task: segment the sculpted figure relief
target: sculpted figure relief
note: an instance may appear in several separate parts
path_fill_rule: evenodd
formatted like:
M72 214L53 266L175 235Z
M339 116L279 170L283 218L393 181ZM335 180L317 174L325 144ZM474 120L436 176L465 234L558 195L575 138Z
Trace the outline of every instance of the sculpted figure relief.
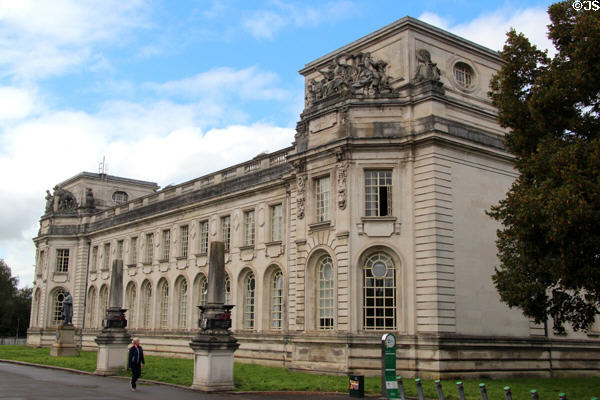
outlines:
M346 162L340 162L337 166L337 181L338 203L338 207L343 210L346 206L346 183L348 163Z
M415 82L430 81L439 81L440 77L440 70L437 66L437 64L432 62L430 54L427 50L421 49L417 51L417 55L418 65L416 69L415 76Z
M301 175L297 175L296 180L297 178L297 200L296 198L297 206L297 219L303 219L305 210L305 177Z
M349 94L372 96L385 93L392 93L393 90L390 84L390 77L385 72L387 65L385 61L379 60L375 61L369 52L361 52L353 55L347 54L338 55L325 69L317 71L324 77L321 80L311 79L307 82L306 106L309 107L317 101L336 95L341 96L345 96Z
M94 200L93 193L91 188L86 188L86 192L85 205L86 208L94 208L95 201Z
M54 186L54 199L57 199L58 203L58 211L63 211L72 210L77 208L77 201L72 193L58 186Z
M45 212L48 213L53 211L54 203L54 197L50 192L49 190L46 190L47 194L45 198L46 200Z

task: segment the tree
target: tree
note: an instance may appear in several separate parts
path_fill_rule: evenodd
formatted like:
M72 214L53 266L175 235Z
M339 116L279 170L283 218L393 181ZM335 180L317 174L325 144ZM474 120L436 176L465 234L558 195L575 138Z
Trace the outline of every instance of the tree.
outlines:
M492 78L490 96L498 111L499 124L511 130L505 137L505 147L515 155L514 165L520 174L504 198L488 214L503 225L497 232L497 247L500 264L492 278L503 302L521 309L525 315L543 324L551 316L555 332L563 333L567 322L575 330L587 329L600 311L600 11L575 11L569 2L560 2L549 7L549 36L558 52L552 59L532 45L526 37L511 29L501 55L506 65Z
M0 336L16 336L18 331L18 335L24 337L28 326L31 306L31 298L32 288L17 289L18 280L16 277L12 277L11 270L4 260L0 258Z

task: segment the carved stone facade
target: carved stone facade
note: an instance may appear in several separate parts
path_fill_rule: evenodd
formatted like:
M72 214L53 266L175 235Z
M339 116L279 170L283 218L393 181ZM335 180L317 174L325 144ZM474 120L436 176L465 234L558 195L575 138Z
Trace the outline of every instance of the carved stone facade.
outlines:
M73 294L74 322L84 348L92 348L107 304L112 260L121 259L125 265L123 288L129 330L143 339L145 351L191 358L189 344L197 329L198 309L205 301L210 241L226 241L226 302L233 305L233 329L240 344L236 359L317 372L379 374L380 335L393 331L398 339L398 370L404 376L436 377L521 374L542 375L567 373L598 374L600 370L600 333L598 325L584 333L544 337L543 330L500 302L490 278L498 262L494 243L497 226L484 212L505 195L516 175L502 141L505 131L496 123L496 112L486 95L490 79L502 63L497 53L410 18L405 18L308 64L299 72L306 78L306 107L300 117L294 142L290 147L193 180L159 190L151 183L83 173L58 185L74 197L48 193L47 204L35 242L37 249L36 277L28 344L49 346L54 340L57 305L66 289Z

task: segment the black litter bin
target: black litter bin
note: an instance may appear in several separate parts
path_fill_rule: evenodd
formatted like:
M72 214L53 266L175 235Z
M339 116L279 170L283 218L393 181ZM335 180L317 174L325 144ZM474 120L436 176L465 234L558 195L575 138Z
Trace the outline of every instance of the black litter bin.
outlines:
M350 397L360 398L364 398L364 376L360 375L349 375L349 393Z

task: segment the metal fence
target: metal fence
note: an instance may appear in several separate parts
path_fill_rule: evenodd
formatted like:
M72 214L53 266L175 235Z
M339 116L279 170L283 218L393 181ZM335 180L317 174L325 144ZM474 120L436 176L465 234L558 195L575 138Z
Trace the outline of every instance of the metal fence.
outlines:
M406 400L406 397L402 377L397 377L400 400ZM445 400L445 396L442 388L442 384L440 380L435 381L437 392L437 400ZM417 390L419 400L425 400L422 384L420 379L415 379L415 383ZM456 388L460 400L465 400L464 388L462 382L456 382ZM482 400L488 400L486 385L482 383L479 386ZM511 388L507 386L504 389L504 394L505 400L512 400ZM532 400L541 400L536 390L532 389L530 393ZM561 393L557 396L559 400L567 400L567 396L565 393ZM598 400L598 397L593 397L589 400Z
M26 338L6 337L0 337L0 345L26 345Z

